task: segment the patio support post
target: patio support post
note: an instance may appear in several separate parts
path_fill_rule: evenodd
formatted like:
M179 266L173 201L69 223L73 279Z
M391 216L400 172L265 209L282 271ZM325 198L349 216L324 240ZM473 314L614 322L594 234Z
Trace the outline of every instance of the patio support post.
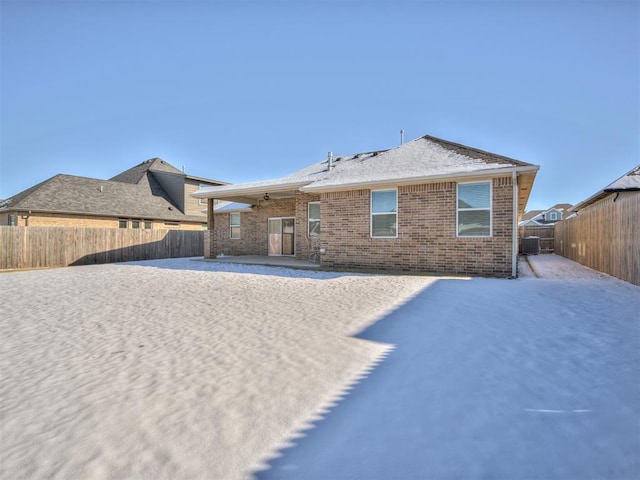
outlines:
M214 198L207 198L207 230L205 233L204 250L204 258L216 258L217 254L216 242L215 238L215 234L214 209Z

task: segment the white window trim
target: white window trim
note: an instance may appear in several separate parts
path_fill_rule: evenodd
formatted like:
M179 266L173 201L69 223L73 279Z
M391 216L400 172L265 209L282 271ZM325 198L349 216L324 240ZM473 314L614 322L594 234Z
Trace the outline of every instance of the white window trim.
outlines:
M456 183L456 224L455 226L457 238L493 238L493 180L487 181L463 182ZM485 211L489 209L489 235L459 235L459 211ZM489 183L489 207L477 208L461 208L458 206L459 196L459 189L460 185L479 184L483 183Z
M241 238L241 213L237 212L233 212L229 214L229 238L233 240L237 240ZM239 230L238 236L233 238L232 234L233 230L233 227L237 227ZM238 223L233 225L232 221L234 214L237 214L238 218Z
M396 187L392 189L371 190L370 195L370 238L382 239L387 238L398 238L399 222L398 209L399 211L398 200L398 191ZM392 236L373 236L373 215L392 215L390 214L395 213L396 219L396 234ZM396 192L395 193L396 212L392 212L374 213L373 210L373 196L374 192L388 192L390 191Z
M309 238L313 237L310 234L310 227L311 221L316 221L320 223L320 229L321 227L321 221L320 217L316 218L311 218L310 213L310 206L313 204L317 204L320 208L321 202L319 201L316 201L312 202L308 202L307 215L307 237ZM314 235L314 237L319 237L320 235L319 233L318 235Z

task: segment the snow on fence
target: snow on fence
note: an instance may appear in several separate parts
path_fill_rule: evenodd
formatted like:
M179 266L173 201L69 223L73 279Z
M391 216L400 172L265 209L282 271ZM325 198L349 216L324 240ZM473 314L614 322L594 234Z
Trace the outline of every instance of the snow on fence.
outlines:
M555 253L597 270L640 286L640 194L631 196L621 197L614 202L607 202L595 208L579 212L578 216L556 223L555 228Z
M172 230L156 229L150 230L134 229L56 227L32 227L0 226L0 269L18 269L41 268L154 259L196 256L204 255L203 231Z

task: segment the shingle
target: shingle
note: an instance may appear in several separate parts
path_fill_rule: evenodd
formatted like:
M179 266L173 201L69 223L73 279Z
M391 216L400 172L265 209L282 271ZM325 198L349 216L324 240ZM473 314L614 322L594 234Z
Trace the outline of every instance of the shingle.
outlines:
M152 174L153 170L158 170L183 174L179 170L159 159L153 159L142 163L108 180L104 180L61 174L57 175L14 196L0 204L0 211L29 210L44 212L70 213L132 218L159 219L177 221L203 221L204 216L188 216L182 213Z

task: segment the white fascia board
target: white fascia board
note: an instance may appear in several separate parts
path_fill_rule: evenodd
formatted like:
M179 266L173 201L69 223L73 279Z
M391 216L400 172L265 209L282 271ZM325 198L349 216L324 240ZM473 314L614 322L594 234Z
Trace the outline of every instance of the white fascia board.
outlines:
M406 185L411 185L425 183L433 183L446 180L465 181L486 179L493 178L497 176L507 176L513 173L538 172L539 168L536 164L531 166L509 167L503 168L482 170L473 172L462 172L450 174L410 177L394 179L386 179L374 181L355 182L340 184L315 186L312 184L299 188L303 192L326 192L359 189L367 189L391 187Z
M233 185L220 187L210 187L191 193L191 196L198 198L213 198L220 199L231 198L240 196L261 195L268 193L274 193L285 192L293 190L297 190L311 182L310 180L284 183L272 183L274 184L265 183L258 185L244 186L238 185L235 189Z

